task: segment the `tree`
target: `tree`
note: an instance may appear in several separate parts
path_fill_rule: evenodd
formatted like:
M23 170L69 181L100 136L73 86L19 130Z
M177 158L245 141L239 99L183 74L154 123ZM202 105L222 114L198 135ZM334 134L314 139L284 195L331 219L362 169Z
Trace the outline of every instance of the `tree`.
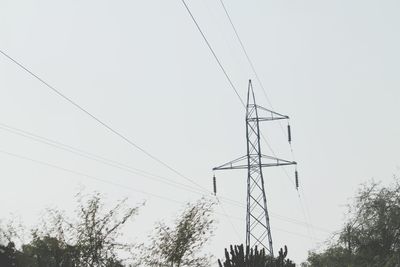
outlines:
M322 253L310 252L307 260L308 262L307 263L303 263L302 266L306 267L310 266L311 267L329 267L341 267L345 266L349 267L354 265L350 265L349 260L348 253L346 249L341 246L332 246L327 249L323 252Z
M34 235L32 241L28 244L22 245L22 253L20 257L18 257L18 261L22 261L22 254L25 259L29 258L31 263L30 266L33 267L57 267L71 267L78 266L79 252L75 247L68 244L54 237L48 236L41 237Z
M41 228L34 230L32 234L33 238L30 243L22 246L22 252L36 261L36 266L45 267L71 267L75 266L84 267L104 266L107 267L117 267L122 266L122 262L118 258L119 251L131 249L131 245L118 242L118 238L121 234L121 228L138 212L138 207L131 208L126 206L126 199L119 202L111 209L104 211L104 206L100 194L96 193L91 196L84 196L78 193L78 207L76 211L77 219L71 220L60 211L56 209L49 210L46 218Z
M265 249L258 250L256 245L253 249L247 246L245 251L243 244L238 246L230 246L230 254L226 248L225 251L225 260L222 264L221 260L217 260L220 267L295 267L295 265L290 259L286 259L287 255L287 248L285 245L284 250L280 248L279 254L277 258L273 258L265 253Z
M212 213L214 202L203 198L193 204L189 203L185 209L176 221L174 227L169 227L162 222L157 225L155 234L151 240L151 244L142 251L141 259L143 264L150 266L168 266L172 267L187 266L193 267L210 266L209 257L205 256L198 256L198 253L211 236L213 231L213 224Z
M0 266L16 266L16 251L15 244L12 242L10 242L6 245L0 245Z
M376 183L365 185L359 190L354 204L349 206L350 213L350 218L339 234L338 240L325 251L321 253L310 253L308 258L309 266L379 266L385 267L400 266L400 184L398 178L393 185L389 187L384 187Z
M21 252L17 249L16 245L15 240L22 240L21 234L24 230L22 225L20 223L16 223L14 220L10 220L6 225L0 225L0 266L34 266L34 260L26 256Z
M123 244L116 241L121 234L120 229L131 217L137 213L139 207L129 208L124 206L126 199L120 202L113 208L103 213L103 205L100 196L97 194L87 200L79 199L80 206L77 212L78 221L74 223L67 223L72 234L71 238L75 241L75 246L78 250L81 264L85 266L120 266L119 262L116 254L118 250L123 250L131 248L128 244Z

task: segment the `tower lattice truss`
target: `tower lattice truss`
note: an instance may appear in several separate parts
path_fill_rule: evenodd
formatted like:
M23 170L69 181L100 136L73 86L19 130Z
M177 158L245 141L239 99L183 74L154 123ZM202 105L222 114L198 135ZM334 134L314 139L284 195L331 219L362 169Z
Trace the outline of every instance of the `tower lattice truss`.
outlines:
M273 249L270 222L267 206L267 202L263 172L263 167L270 167L286 165L293 165L297 162L285 160L262 154L260 142L261 137L259 123L268 121L289 119L289 117L275 112L260 106L256 104L255 97L251 81L249 81L246 110L246 125L247 153L246 155L224 164L213 169L214 171L219 170L247 169L247 182L246 240L246 245L252 247L256 246L264 248L273 256ZM290 136L290 132L287 134Z

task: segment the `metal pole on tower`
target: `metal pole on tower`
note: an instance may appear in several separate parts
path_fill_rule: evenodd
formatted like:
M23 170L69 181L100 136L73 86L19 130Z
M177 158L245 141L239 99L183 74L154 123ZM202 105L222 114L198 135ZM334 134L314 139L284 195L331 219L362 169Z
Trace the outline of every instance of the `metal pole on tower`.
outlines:
M257 105L251 79L248 86L246 112L246 128L247 150L246 155L212 169L215 171L222 170L247 169L246 228L246 245L251 248L256 246L264 248L273 256L273 246L267 202L263 172L263 167L270 167L288 165L294 165L298 163L262 154L260 140L261 135L259 126L260 122L289 119L289 117L267 109Z

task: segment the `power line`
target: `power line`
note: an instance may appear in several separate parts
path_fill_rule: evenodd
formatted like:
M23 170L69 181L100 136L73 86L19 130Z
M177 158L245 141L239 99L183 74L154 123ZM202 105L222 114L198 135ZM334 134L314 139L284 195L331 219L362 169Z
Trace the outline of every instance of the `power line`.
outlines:
M156 180L167 184L174 187L179 187L183 190L189 191L198 194L202 195L202 192L194 191L197 190L186 185L175 182L167 178L138 169L113 160L107 159L89 152L84 151L76 148L45 137L34 134L27 131L23 130L0 123L0 129L44 144L87 158L122 170L127 171L131 173L138 174L142 175L151 179L155 177L159 177L160 179L155 179ZM308 224L298 220L280 215L275 213L271 212L272 215L278 219L294 223L300 225L308 226ZM242 203L221 196L217 198L218 202L222 204L222 200L232 205L239 207L244 207ZM326 232L329 232L329 230L314 226L310 226L313 228L319 229ZM50 167L55 167L54 165ZM167 181L160 180L163 179Z
M224 0L219 0L233 30L242 50L253 72L255 77L259 84L269 105L273 110L273 106L271 101L269 98L265 88L260 78L245 46L229 13L224 3ZM305 203L306 208L306 212L304 210L300 195L298 193L299 200L303 215L306 220L311 220L308 213L306 216L305 212L309 213L308 205ZM267 140L263 134L261 133L262 138L269 148L276 158L275 153ZM285 174L290 181L295 186L293 179L292 180L283 166L282 168ZM295 159L292 144L290 142L290 149L293 161ZM279 125L283 133L286 134L280 121L279 120ZM303 195L305 199L305 196L303 191Z
M240 36L239 35L235 25L232 20L230 15L225 5L223 0L219 0L228 19L232 27L241 47L250 66L256 78L256 79L260 85L267 100L272 110L273 108L272 104L261 81L253 63L246 49Z
M206 192L211 193L209 190L200 185L196 182L183 174L160 159L145 150L145 149L138 145L128 138L91 113L86 109L70 98L41 78L15 59L3 51L1 49L0 52L2 54L22 69L47 87L62 98L86 114L98 123L104 127L108 130L122 139L130 145L137 149L152 159L165 167L182 178L194 184Z
M274 227L274 229L275 229L282 232L288 233L294 235L300 236L308 239L312 239L309 236L302 234L290 231L289 231L279 228ZM238 220L242 221L243 219L239 217L233 216L228 216L232 219ZM221 214L223 216L227 216L229 215L225 215Z
M124 185L100 178L70 169L66 168L56 165L34 159L17 154L1 150L0 149L0 153L17 158L35 163L41 165L42 165L56 169L66 172L71 173L75 175L80 176L94 180L104 183L123 188L131 191L136 192L168 201L180 204L184 204L184 202L175 200L167 197L152 193L147 192L142 190L135 189ZM290 232L283 229L277 229L277 230L291 234L300 236L304 235L293 232ZM228 217L231 219L237 219L237 218L230 216L226 214L219 214L226 217ZM215 213L218 214L220 213Z
M13 134L50 146L55 148L60 149L79 156L113 167L126 171L131 173L138 174L145 176L151 179L160 178L155 180L174 186L181 186L182 189L198 194L203 195L203 194L193 187L183 184L176 182L168 178L155 174L121 163L117 161L100 156L93 153L89 152L83 150L40 135L5 124L0 122L0 130L6 131ZM240 202L227 198L220 196L226 202L232 205L242 207Z
M204 40L207 46L214 57L217 63L224 74L230 85L239 99L244 108L245 104L237 89L233 83L227 72L221 62L204 33L193 14L190 9L188 5L186 4L185 0L181 0L186 9L197 28Z
M269 105L273 110L273 106L271 101L269 98L265 88L263 85L254 65L245 46L231 17L225 5L223 0L219 0L220 3L224 11L225 15L226 15L233 30L242 50L257 80L261 87L265 97L266 98ZM261 132L261 136L263 140L271 151L276 158L277 156L272 147L264 135ZM295 185L294 181L293 181L287 173L285 169L282 167L286 175L293 185ZM280 126L283 132L284 132L281 122L279 121Z
M120 162L103 157L63 143L20 129L7 125L3 123L0 123L0 129L25 138L51 146L88 159L122 170L131 173L144 176L150 179L154 180L173 186L182 188L182 189L202 195L203 193L199 192L198 189L172 180L168 178L143 170L121 163Z
M274 109L271 101L264 86L252 61L246 48L231 17L225 5L223 0L219 0L224 11L234 32L236 37L245 56L253 72L256 79L260 86L267 101L271 108L272 109ZM281 128L284 133L283 127L280 121L279 120L279 124Z
M70 103L96 121L101 125L110 131L124 140L129 144L148 156L149 157L159 163L184 179L189 181L205 191L209 193L210 191L206 189L191 179L181 173L177 170L166 163L145 150L145 149L138 145L122 134L115 130L110 126L106 123L98 118L80 105L48 83L23 65L7 54L4 51L0 50L0 54L1 53L29 74L35 78L58 95ZM221 62L215 53L213 49L205 36L187 5L185 1L183 0L182 1L188 11L190 15L204 39L206 43L216 60L218 64L228 80L232 88L241 101L242 105L244 105L244 103L232 81L228 75ZM71 171L63 168L58 168L67 171ZM95 179L104 182L106 181L99 179ZM143 191L134 190L142 193ZM52 165L48 165L54 167L59 167ZM112 183L113 184L119 186L118 184ZM82 174L75 172L75 174ZM85 175L86 178L90 176ZM273 151L271 147L269 148ZM7 153L2 151L1 151L3 153ZM265 140L267 143L269 145L267 141Z
M303 205L303 203L302 199L304 200L305 211L303 213L304 217L306 221L311 222L311 218L308 205L307 200L304 193L304 190L300 190L300 192L298 192L300 205ZM311 226L311 231L314 237L315 237L315 232L314 232L312 227ZM302 193L303 197L303 198L301 198L300 193Z
M148 152L143 148L138 145L123 135L101 120L70 98L65 95L47 82L31 71L26 67L22 64L4 52L5 51L0 50L1 55L2 54L33 77L39 81L58 95L64 99L96 121L101 125L113 133L121 138L129 144L159 163L178 175L194 184L208 193L212 193L209 190L203 187L174 168L173 168L158 158ZM182 0L189 13L196 24L207 44L231 85L235 91L241 102L244 106L244 103L222 65L215 53L202 32L199 26L195 20L184 0Z
M126 171L136 174L143 175L154 179L153 177L159 178L167 181L173 184L179 185L183 187L187 190L198 194L203 195L201 192L197 191L197 189L181 183L176 182L171 179L139 169L111 159L106 158L102 156L89 152L83 150L40 135L5 124L0 122L0 130L6 131L13 134L50 146L55 148L60 149L79 156L84 157L97 162ZM241 207L242 203L231 199L220 196L226 202L232 205Z
M210 193L210 191L200 185L163 161L148 152L143 148L138 145L123 135L101 120L77 103L34 73L22 64L4 52L5 51L0 50L0 54L1 53L33 77L35 78L58 95L70 103L96 121L101 125L113 133L121 138L129 144L148 156L154 160L167 168L176 174L194 184L206 192ZM232 81L228 75L226 71L200 27L192 13L184 0L182 0L184 5L196 25L208 47L212 53L221 69L229 82L232 88L235 92L244 107L244 103ZM273 153L274 153L272 148L269 144L267 140L263 137L264 140L270 148Z
M228 74L222 64L211 45L200 26L190 9L186 3L185 0L181 0L190 16L204 40L206 44L209 49L220 67L235 93L238 97L244 108L246 108L243 100L240 96L237 90ZM220 1L233 29L243 51L254 73L257 80L260 85L267 100L271 107L273 108L272 104L261 81L252 61L243 43L233 22L222 0ZM277 157L276 153L264 135L261 132L261 136L263 140L267 145L271 151L274 156ZM289 175L284 167L281 167L284 173L291 183L295 186L293 179ZM294 152L290 143L290 149L294 159ZM280 128L284 132L282 124L279 121ZM307 222L306 224L308 228L311 224ZM304 210L303 213L304 216Z
M104 183L119 187L132 191L144 194L155 197L174 202L179 203L183 203L166 197L133 188L117 183L101 178L95 177L97 176L90 175L77 171L63 167L43 161L38 160L28 157L14 153L9 152L4 150L0 150L0 153L27 161L28 161L41 165L60 170L66 172L71 173L75 175L80 176L94 180Z
M168 178L139 169L114 160L110 159L91 153L46 137L24 130L5 124L0 122L0 130L6 131L13 134L53 147L59 149L63 150L68 152L109 166L138 175L141 175L146 177L169 185L184 190L201 195L204 195L200 192L197 189L181 183L176 182ZM231 205L236 206L241 208L245 206L241 202L220 196L216 199L222 204L222 200L223 201ZM287 217L271 212L273 216L285 221L306 225L306 223L297 220L292 218Z
M223 213L223 215L227 217L228 218L228 222L229 222L236 235L239 240L240 238L240 236L236 228L233 223L232 224L231 218L228 214L223 206L223 204L216 195L216 198Z
M16 158L34 163L40 165L48 167L73 174L79 176L93 180L125 189L131 191L136 192L161 199L180 204L184 204L184 202L172 199L171 198L152 193L134 188L102 178L92 175L64 167L50 163L40 160L14 153L3 150L0 149L0 153L6 155ZM220 214L224 216L235 219L234 217L227 215L225 211L223 212L226 214ZM301 225L301 223L296 223L294 219L292 219L295 224ZM280 215L279 215L281 217L285 217Z
M246 108L246 106L242 98L239 94L237 89L226 71L211 45L200 26L190 9L188 5L186 4L185 0L181 0L190 16L204 40L207 46L214 57L217 63L223 72L223 73L227 79L235 93L239 99L243 107ZM271 146L263 134L261 133L262 138L269 148L276 158L276 154ZM290 181L294 184L293 180L291 179L287 173L286 174ZM229 14L227 13L229 17L230 18ZM240 39L239 35L237 35L239 38ZM236 28L235 31L237 33ZM246 54L247 56L247 52L245 52Z
M292 218L270 211L271 217L282 220L288 222L295 223L293 224L301 225L306 227L310 227L317 230L328 233L332 232L329 229L318 226L313 225L307 222L306 222ZM223 200L224 202L238 207L238 208L245 209L246 205L240 202L221 196L219 196L219 199Z
M97 176L90 175L70 169L49 163L13 153L2 150L0 150L0 153L17 158L35 163L41 165L42 165L56 169L66 172L71 173L75 175L80 176L94 180L104 183L119 187L132 191L158 198L172 202L180 204L182 204L185 202L175 200L167 197L152 193L147 192L142 190L135 189L131 187L117 183L101 178L95 177ZM224 216L235 219L235 217L230 216L226 214L220 214ZM293 232L289 232L287 233L295 234L297 234ZM283 231L287 232L287 231L280 229L278 230Z

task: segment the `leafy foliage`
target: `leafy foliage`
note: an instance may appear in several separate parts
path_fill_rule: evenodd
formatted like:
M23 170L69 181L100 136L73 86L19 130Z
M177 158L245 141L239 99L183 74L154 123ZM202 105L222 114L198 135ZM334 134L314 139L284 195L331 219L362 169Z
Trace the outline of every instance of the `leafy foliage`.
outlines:
M80 199L80 204L77 213L78 221L71 223L63 221L69 234L69 239L72 240L74 245L79 252L79 262L84 266L118 266L115 253L119 250L129 249L129 245L117 242L118 238L121 234L119 230L131 217L137 213L138 208L128 208L124 207L125 200L118 203L115 207L104 213L102 212L103 208L100 196L97 194L87 200Z
M336 243L331 246L325 251L321 253L310 253L308 259L308 266L327 266L331 267L340 266L374 266L385 267L400 266L400 185L397 179L391 187L383 187L378 184L374 183L362 187L358 193L354 204L350 206L350 218L345 226L342 230Z
M12 242L10 242L6 245L0 245L0 266L16 266L16 253L15 244Z
M49 210L46 218L41 227L32 231L32 240L27 244L22 245L21 252L16 249L14 243L9 242L7 246L0 246L0 266L56 267L92 267L96 266L113 267L118 267L123 266L116 254L120 251L131 247L127 244L118 243L118 238L121 234L121 229L126 223L131 218L137 213L139 207L129 208L125 205L126 200L121 201L115 206L107 211L104 211L104 207L99 194L95 194L86 198L79 194L78 199L77 220L69 220L63 213L58 210Z
M327 250L322 253L320 253L310 252L308 258L308 263L303 263L302 266L315 266L322 267L327 266L332 267L347 266L351 266L353 265L349 265L349 255L346 249L340 246L332 246L334 247L329 247Z
M22 246L22 253L17 258L17 262L25 261L30 263L29 266L51 267L56 266L64 267L77 266L79 265L78 259L79 251L73 246L67 244L61 241L54 237L46 236L42 237L34 236L32 241L28 244Z
M172 228L163 223L159 223L156 228L156 233L152 238L151 245L144 249L142 257L142 263L151 266L189 266L193 267L198 266L210 266L209 257L197 255L212 234L213 229L212 227L213 221L212 216L213 202L203 198L196 203L192 204L188 204L186 208L178 218Z

